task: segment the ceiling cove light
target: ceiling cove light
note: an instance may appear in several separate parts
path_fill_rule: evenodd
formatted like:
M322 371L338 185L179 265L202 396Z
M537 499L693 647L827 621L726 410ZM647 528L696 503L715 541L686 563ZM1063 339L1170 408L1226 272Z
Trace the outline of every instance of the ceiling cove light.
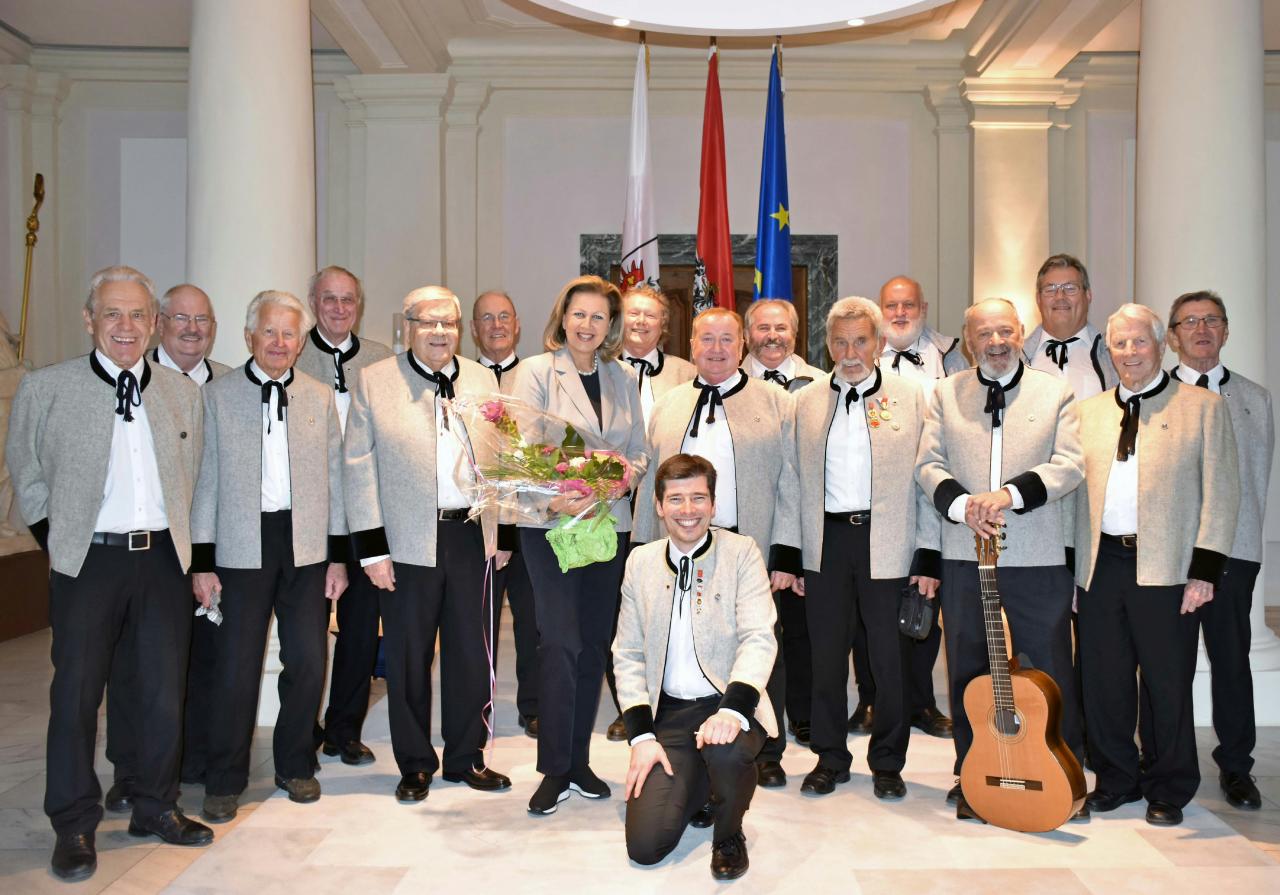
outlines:
M624 18L619 17L612 20L613 25L620 28L624 28L630 25L630 19Z
M920 14L928 10L955 4L957 0L808 0L785 2L776 0L612 0L525 0L530 3L583 20L615 27L646 31L650 34L717 35L721 37L768 37L825 32L839 32L865 25L869 27Z
M863 26L866 20L858 18L848 19L848 25L855 28Z

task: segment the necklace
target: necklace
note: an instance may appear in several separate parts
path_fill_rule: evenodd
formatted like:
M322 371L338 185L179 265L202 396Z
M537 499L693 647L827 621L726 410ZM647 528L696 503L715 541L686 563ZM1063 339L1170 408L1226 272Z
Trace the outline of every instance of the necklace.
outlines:
M581 376L595 375L597 373L599 364L599 357L598 353L594 352L592 354L592 366L590 371L582 371L581 369L577 369L577 365L575 360L575 367Z

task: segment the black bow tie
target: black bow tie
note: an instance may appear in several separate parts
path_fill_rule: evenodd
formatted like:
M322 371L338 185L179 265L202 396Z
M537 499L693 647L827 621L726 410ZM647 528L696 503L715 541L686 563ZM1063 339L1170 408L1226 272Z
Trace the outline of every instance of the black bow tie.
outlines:
M151 374L149 366L143 360L144 366L141 381L129 370L122 370L117 377L112 377L101 364L94 351L89 354L91 367L99 378L116 389L117 406L114 413L123 417L124 422L133 422L135 418L132 412L132 407L140 407L142 402L142 393L150 382Z
M353 345L345 352L340 349L329 344L318 334L318 328L313 327L310 333L311 340L317 349L332 356L336 367L335 382L335 392L347 394L348 390L345 378L344 365L358 354L360 347L358 337L353 333L349 333Z
M980 383L988 387L987 400L983 412L991 414L992 429L1002 426L1002 418L1006 405L1006 392L1011 390L1018 385L1024 369L1023 364L1019 361L1017 371L1007 385L1001 385L998 380L987 379L979 369L976 373Z
M747 377L739 370L739 382L722 394L717 386L710 385L695 378L693 384L700 392L694 411L692 425L689 431L689 437L698 438L702 407L707 407L708 413L705 422L710 425L716 423L715 412L716 405L723 407L724 398L732 396L746 387Z
M1141 399L1157 395L1168 385L1169 377L1167 373L1162 373L1160 381L1146 392L1132 395L1127 399L1121 399L1118 386L1114 394L1117 405L1123 409L1120 435L1118 440L1116 458L1119 462L1126 462L1136 452L1136 442L1140 421Z
M643 392L643 385L646 375L651 379L661 374L664 366L665 356L660 350L658 356L658 361L656 365L644 358L632 357L628 356L623 359L637 371L638 388Z
M255 375L251 367L251 363L246 363L244 368L248 379L255 384L261 386L261 402L269 406L271 395L273 391L277 394L277 419L282 422L286 420L285 410L288 405L288 394L285 388L292 383L294 377L292 367L288 370L283 380L279 381L269 379L264 382ZM268 416L268 433L271 432L270 416Z
M880 369L876 367L874 373L874 381L870 388L860 395L856 385L851 386L845 395L844 404L847 415L853 403L859 403L861 399L869 397L874 394L880 389L882 382L882 375ZM833 375L830 382L830 386L833 391L840 392L840 385L838 379Z
M1201 373L1194 384L1199 388L1209 389L1210 381L1207 373Z
M918 352L907 350L901 351L894 349L894 358L892 364L892 368L895 373L899 371L900 361L904 358L917 367L923 367L923 360L921 356Z
M519 363L519 359L515 358L509 366L503 367L502 364L496 362L487 364L489 368L494 374L500 386L504 372L508 372L512 369Z
M1068 361L1068 344L1079 341L1078 337L1074 336L1065 340L1049 339L1045 341L1045 353L1058 367L1060 371L1064 368Z
M762 379L766 381L771 381L781 386L785 389L788 387L790 380L783 374L776 370L767 370L763 375Z
M411 351L407 352L409 364L421 377L436 384L437 398L441 400L452 400L455 396L454 383L459 375L461 366L455 358L452 362L452 374L447 374L442 371L436 372L421 366ZM449 429L449 416L447 412L442 415L444 429Z

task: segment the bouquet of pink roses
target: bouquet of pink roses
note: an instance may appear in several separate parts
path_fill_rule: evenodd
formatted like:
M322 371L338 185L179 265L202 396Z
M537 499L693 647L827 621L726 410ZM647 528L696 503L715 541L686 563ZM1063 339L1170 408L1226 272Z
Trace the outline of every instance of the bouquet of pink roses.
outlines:
M475 486L472 496L473 508L499 507L503 523L543 524L558 519L546 535L564 571L613 558L617 549L616 519L610 512L613 503L628 493L631 472L629 464L617 452L587 449L571 423L505 395L492 395L479 399L461 396L453 401L453 409L467 420L467 432L476 451ZM553 499L563 495L579 495L592 498L591 504L575 516L561 513L552 508Z

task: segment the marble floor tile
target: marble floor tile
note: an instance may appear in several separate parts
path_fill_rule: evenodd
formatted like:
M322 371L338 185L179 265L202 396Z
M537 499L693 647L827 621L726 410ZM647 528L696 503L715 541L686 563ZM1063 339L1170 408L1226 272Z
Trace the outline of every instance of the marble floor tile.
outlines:
M1009 895L1013 893L1035 893L1039 895L1089 895L1089 890L1072 871L1063 869L1048 870L1044 869L954 870L943 873L927 870L858 871L854 876L863 895L900 895L907 892L927 892L933 895Z
M1203 895L1210 893L1261 893L1280 891L1280 866L1266 867L1220 868L1172 868L1147 870L1139 873L1124 872L1122 868L1079 870L1075 873L1091 893L1098 895Z

